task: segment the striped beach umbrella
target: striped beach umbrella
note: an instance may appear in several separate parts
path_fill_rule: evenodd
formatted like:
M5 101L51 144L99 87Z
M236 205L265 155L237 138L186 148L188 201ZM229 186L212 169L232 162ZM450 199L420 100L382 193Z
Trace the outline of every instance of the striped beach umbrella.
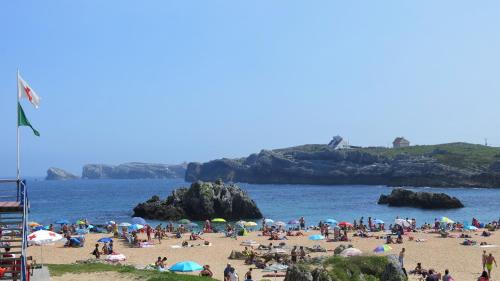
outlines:
M373 250L376 253L380 253L387 252L393 249L390 246L386 245L381 245L377 247Z

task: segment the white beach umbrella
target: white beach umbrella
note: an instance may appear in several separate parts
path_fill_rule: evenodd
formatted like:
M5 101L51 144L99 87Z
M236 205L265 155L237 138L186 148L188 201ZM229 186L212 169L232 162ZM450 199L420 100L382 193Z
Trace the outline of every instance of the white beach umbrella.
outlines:
M274 223L274 225L279 227L279 226L283 227L286 226L286 223L282 221L278 221Z
M394 223L394 224L399 225L403 227L410 227L411 225L411 223L404 219L396 219Z
M340 253L340 256L346 257L355 256L360 256L362 253L362 251L356 248L348 248L344 250Z
M131 225L132 224L125 222L123 222L119 224L118 227L130 227Z
M51 244L60 240L63 239L63 236L57 233L51 231L45 230L40 230L35 232L34 232L28 236L28 243L34 245L40 245Z

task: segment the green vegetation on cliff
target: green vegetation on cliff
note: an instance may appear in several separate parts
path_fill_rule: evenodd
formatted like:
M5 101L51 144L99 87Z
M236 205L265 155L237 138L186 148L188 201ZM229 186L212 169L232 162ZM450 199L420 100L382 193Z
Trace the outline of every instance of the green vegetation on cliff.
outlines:
M387 157L391 159L399 155L424 156L435 158L441 163L454 167L472 169L487 169L489 165L496 160L500 160L500 147L494 147L458 142L457 143L453 143L433 145L419 145L400 148L384 148L376 147L362 148L359 150L369 153Z

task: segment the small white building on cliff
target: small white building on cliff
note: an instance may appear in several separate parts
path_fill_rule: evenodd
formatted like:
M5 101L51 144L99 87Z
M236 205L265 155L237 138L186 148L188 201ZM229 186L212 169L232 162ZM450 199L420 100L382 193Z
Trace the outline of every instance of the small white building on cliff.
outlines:
M341 136L337 135L336 137L335 135L329 143L328 146L334 149L347 149L351 148L347 141L344 140Z

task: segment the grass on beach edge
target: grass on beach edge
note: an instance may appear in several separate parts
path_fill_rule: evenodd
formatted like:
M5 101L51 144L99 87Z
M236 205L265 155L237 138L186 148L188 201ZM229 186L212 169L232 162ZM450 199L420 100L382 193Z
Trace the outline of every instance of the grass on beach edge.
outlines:
M69 273L75 274L105 272L117 272L117 273L130 275L142 280L155 281L186 281L215 280L210 278L184 274L179 274L168 272L161 272L153 270L143 270L137 269L132 266L115 265L100 263L95 263L91 264L52 264L48 265L51 276L60 276Z

